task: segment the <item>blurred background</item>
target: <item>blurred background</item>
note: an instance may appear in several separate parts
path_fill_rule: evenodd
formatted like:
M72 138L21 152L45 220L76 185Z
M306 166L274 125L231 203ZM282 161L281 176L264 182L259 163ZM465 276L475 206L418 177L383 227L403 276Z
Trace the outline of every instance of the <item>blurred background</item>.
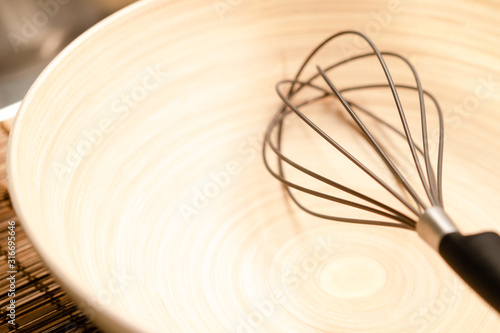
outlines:
M0 108L7 106L22 99L31 85L47 64L69 43L90 27L110 14L135 1L134 0L0 0Z

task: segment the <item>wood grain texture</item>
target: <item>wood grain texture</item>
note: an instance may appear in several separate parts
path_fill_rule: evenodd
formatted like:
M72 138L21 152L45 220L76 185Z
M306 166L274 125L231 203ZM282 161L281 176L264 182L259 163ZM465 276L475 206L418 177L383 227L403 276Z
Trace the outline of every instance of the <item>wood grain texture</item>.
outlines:
M98 25L59 56L32 87L14 124L9 151L10 191L17 213L43 259L80 306L90 310L89 317L107 331L248 332L498 332L500 320L413 232L333 223L307 216L288 202L280 186L265 171L259 155L263 132L279 102L273 87L278 80L291 77L309 50L330 34L353 27L370 35L381 49L398 51L409 57L418 70L425 87L439 98L446 116L445 205L464 233L486 229L499 230L497 196L500 181L498 149L500 59L496 21L498 9L493 3L464 1L365 1L328 1L210 2L191 0L187 1L148 1L137 4ZM324 56L357 51L357 44L348 44ZM296 139L296 154L311 154L310 146ZM361 66L350 73L354 78L367 73ZM387 107L375 94L366 99Z

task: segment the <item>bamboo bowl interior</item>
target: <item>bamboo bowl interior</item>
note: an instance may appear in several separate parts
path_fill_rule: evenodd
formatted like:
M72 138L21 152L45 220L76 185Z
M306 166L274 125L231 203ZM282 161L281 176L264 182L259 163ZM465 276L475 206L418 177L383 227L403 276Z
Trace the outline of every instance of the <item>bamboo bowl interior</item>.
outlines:
M358 29L370 35L381 49L400 52L410 58L420 74L424 87L440 100L445 114L446 140L444 195L448 212L464 232L500 229L498 200L500 104L500 57L496 10L490 2L452 1L403 1L399 2L371 1L296 1L208 2L196 0L163 2L158 0L138 3L99 24L69 47L44 72L28 94L14 124L9 145L8 166L10 190L17 213L43 259L89 317L107 331L238 332L444 332L460 327L465 332L494 332L500 324L498 316L453 274L443 261L411 231L327 222L304 214L287 200L278 182L269 176L261 160L261 144L265 127L280 103L273 87L278 80L291 77L309 51L330 34L347 29ZM308 146L296 140L294 150L299 155L312 153ZM356 77L365 73L361 67L350 73Z

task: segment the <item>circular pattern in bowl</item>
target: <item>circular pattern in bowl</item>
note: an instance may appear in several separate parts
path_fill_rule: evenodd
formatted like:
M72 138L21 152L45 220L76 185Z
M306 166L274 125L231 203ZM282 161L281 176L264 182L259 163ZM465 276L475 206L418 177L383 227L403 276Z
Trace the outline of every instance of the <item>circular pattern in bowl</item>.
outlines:
M465 331L494 332L500 320L414 233L401 230L341 224L315 219L290 206L280 187L267 173L260 159L263 132L279 102L273 87L278 80L291 77L309 50L333 32L355 27L369 34L381 48L408 54L421 76L425 88L435 94L444 106L446 121L445 200L450 213L464 231L499 228L495 185L500 183L497 171L499 142L495 138L498 128L500 99L496 83L500 77L498 52L493 47L500 39L490 28L496 17L489 4L453 1L408 3L330 1L208 2L192 1L145 1L134 5L97 25L65 50L43 73L26 97L13 127L8 152L9 184L13 203L26 231L51 270L90 318L106 331L239 332L384 332L449 331L458 326ZM298 153L308 148L297 145Z

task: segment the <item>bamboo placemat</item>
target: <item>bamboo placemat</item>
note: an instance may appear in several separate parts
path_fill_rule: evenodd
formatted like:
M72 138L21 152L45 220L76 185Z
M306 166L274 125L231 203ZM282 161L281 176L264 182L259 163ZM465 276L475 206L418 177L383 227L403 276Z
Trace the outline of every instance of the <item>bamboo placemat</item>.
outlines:
M11 205L7 188L6 167L5 163L8 135L6 130L0 132L0 279L0 307L1 311L0 332L100 332L97 328L88 320L61 288L43 263L24 232ZM7 294L10 288L10 284L7 278L11 269L8 264L8 254L7 250L9 221L15 221L15 243L16 248L15 259L16 263L15 304L15 326L9 324L7 314L7 307L11 299Z

